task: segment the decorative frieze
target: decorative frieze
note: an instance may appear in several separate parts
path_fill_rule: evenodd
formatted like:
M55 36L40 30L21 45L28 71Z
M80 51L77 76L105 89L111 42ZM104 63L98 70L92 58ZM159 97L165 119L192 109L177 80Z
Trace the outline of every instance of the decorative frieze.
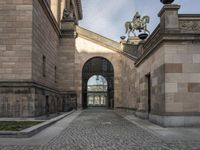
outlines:
M200 32L200 21L188 20L183 20L185 21L180 21L179 24L180 29L184 31L196 32Z

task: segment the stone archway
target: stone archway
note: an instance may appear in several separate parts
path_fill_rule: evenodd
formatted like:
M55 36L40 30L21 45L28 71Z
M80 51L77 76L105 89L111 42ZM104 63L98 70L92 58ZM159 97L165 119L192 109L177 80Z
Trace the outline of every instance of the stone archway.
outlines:
M95 75L99 75L104 76L108 83L107 92L107 99L108 103L107 104L107 108L114 108L114 70L113 66L110 61L102 57L94 57L90 59L84 64L82 71L82 105L83 109L86 109L88 107L87 104L87 98L88 94L87 87L88 80L93 76Z

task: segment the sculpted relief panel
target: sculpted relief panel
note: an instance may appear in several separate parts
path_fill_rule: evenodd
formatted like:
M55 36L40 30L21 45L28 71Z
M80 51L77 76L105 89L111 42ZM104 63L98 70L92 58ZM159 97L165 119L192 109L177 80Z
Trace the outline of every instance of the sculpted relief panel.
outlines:
M179 24L181 30L185 31L200 32L200 20L196 21L192 21L186 20L184 21L180 21Z

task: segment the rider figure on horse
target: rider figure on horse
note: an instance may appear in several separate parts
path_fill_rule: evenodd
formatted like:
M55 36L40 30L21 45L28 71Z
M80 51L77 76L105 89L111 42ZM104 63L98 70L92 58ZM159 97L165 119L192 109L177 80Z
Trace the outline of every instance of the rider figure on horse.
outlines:
M143 28L140 28L142 24L141 16L138 11L137 13L136 11L136 13L133 18L133 22L135 22L135 23L138 27L139 32L141 32L141 29Z
M140 32L144 31L145 34L146 32L150 34L150 33L147 28L147 23L149 23L150 19L148 16L143 16L141 19L141 14L140 16L139 12L136 12L136 13L133 18L132 21L127 21L125 24L126 32L125 30L126 35L128 32L128 37L130 37L130 35L131 31L134 35L135 37L136 35L134 31L136 30L140 30L138 31Z

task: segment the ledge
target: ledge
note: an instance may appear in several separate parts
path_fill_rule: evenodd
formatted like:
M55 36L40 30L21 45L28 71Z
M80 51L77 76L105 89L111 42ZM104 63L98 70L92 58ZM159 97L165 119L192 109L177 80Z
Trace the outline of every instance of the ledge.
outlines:
M73 91L61 91L57 89L52 89L54 88L48 87L46 86L41 83L35 82L31 80L14 80L12 81L0 81L0 88L9 87L16 88L14 87L18 88L23 87L27 87L31 88L30 87L42 89L52 92L56 93L57 94L73 94L77 92Z
M160 26L159 24L158 26L150 36L145 42L143 46L144 50L144 52L137 60L135 64L138 68L142 62L143 63L152 53L156 51L163 42L169 42L186 41L199 41L200 43L200 32L188 31L186 29L186 31L179 29L179 31L166 31L168 32L161 31Z
M178 15L179 19L180 20L200 20L200 14L180 14Z
M57 117L44 122L29 128L25 129L21 131L0 131L0 138L27 138L31 137L36 134L40 132L46 128L57 122L62 119L66 117L76 111L74 111L74 110L70 112L69 112Z

